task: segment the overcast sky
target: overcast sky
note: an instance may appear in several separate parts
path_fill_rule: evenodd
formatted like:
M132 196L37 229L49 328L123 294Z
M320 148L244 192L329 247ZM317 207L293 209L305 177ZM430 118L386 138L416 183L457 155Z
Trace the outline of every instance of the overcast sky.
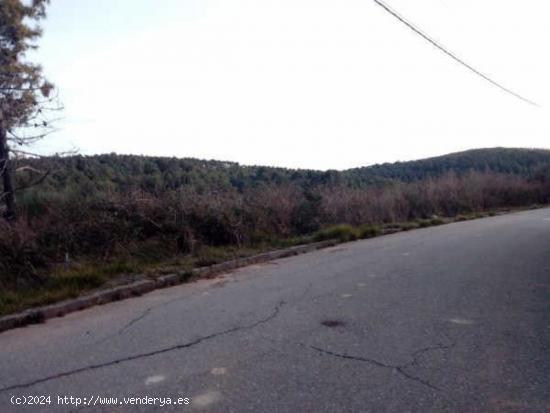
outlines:
M550 148L550 56L548 52L550 3L542 0L385 0L393 7L467 61L511 89L543 105L537 109L510 96L458 65L369 0L52 0L38 57L51 81L58 86L65 109L60 131L42 143L41 151L57 151L75 147L83 154L112 152L228 160L244 163L319 169L337 169L432 156L472 148L500 146Z

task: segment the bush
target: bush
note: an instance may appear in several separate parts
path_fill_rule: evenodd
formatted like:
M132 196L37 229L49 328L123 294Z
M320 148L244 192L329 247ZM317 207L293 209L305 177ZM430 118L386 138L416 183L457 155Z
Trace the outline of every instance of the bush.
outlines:
M0 287L30 284L38 278L38 269L46 265L46 258L36 243L36 234L23 222L19 222L12 226L0 219Z
M87 178L83 176L66 187L39 186L19 195L20 220L13 226L0 221L0 285L32 279L48 273L50 267L63 262L67 252L73 263L94 262L103 266L123 261L152 264L177 256L197 257L203 265L222 259L215 250L200 249L204 247L216 247L227 250L235 247L242 249L264 245L276 247L304 241L334 239L345 241L379 236L381 226L385 229L407 230L444 224L436 215L455 216L457 221L476 218L483 211L499 210L516 205L530 205L550 198L549 180L529 181L522 178L490 173L469 173L462 175L450 174L408 183L394 181L357 187L340 182L308 182L291 179L227 189L214 177L203 185L194 184L190 176L169 186L133 185L130 181L117 184L104 177ZM152 173L163 168L155 164L145 167ZM113 274L124 270L115 265ZM146 166L135 165L138 173Z
M362 225L358 230L359 238L363 239L370 238L378 236L381 232L379 227L374 225L366 224L367 225Z
M441 218L431 218L433 219L419 220L418 223L418 227L422 228L426 228L428 227L441 225L445 223Z
M421 228L426 228L431 226L431 224L429 220L419 220L418 222L418 226Z
M303 195L303 200L300 204L296 206L292 219L292 225L297 235L305 235L317 231L321 225L320 220L322 204L322 196L311 192L312 191L305 191Z
M445 223L443 219L439 218L432 218L430 221L430 225L435 226L441 225Z
M315 233L314 238L316 241L320 241L333 239L337 239L343 242L348 241L355 240L360 236L355 228L348 224L341 224L333 226L320 230Z
M199 215L195 213L189 217L189 221L190 221L194 231L202 242L207 245L218 246L231 244L233 238L229 224L223 220L223 217L214 215L211 211L206 213L207 214Z
M419 224L416 222L404 222L406 223L401 223L400 226L399 226L402 231L408 231L419 228Z

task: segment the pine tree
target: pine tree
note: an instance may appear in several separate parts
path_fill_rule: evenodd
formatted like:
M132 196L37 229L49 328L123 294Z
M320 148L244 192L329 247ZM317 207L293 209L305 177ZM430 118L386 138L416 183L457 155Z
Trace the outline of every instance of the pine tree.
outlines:
M14 174L16 170L13 162L15 158L28 155L22 148L43 138L51 131L51 111L59 108L52 93L54 87L43 75L41 66L26 60L27 52L37 48L36 43L42 33L39 23L46 15L46 6L49 0L0 0L0 175L3 187L0 193L0 199L5 205L3 215L9 222L16 219L15 193L19 189L14 186ZM43 176L35 181L40 181Z

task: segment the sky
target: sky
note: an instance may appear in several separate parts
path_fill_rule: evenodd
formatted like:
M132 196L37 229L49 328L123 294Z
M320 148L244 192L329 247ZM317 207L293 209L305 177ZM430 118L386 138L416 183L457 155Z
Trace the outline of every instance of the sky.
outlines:
M549 2L500 0L385 0L388 4L473 66L541 106L537 108L512 97L456 63L369 0L52 0L38 52L31 57L42 64L47 77L57 86L65 109L57 131L35 148L43 154L75 149L81 154L120 153L227 160L247 164L320 169L343 169L379 163L411 160L474 148L502 146L550 148L550 56L547 52Z

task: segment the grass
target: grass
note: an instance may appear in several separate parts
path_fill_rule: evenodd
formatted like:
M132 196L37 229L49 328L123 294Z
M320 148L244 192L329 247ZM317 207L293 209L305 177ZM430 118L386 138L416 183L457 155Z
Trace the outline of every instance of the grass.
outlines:
M371 238L380 235L381 232L380 227L368 224L357 227L352 226L348 224L341 224L332 226L320 230L315 233L313 239L316 241L320 241L332 239L337 239L342 242L353 241L353 240Z
M401 223L398 227L398 229L400 229L403 231L409 231L414 229L418 229L420 226L421 225L417 222L404 222L406 223Z
M489 212L474 212L466 214L459 214L454 220L459 222L483 218L490 216L495 216L496 212L493 211Z
M442 225L446 222L442 219L437 217L435 217L431 219L421 220L418 221L418 227L423 228L434 226Z
M67 299L74 298L85 293L104 287L122 284L135 279L137 274L151 278L155 278L166 274L179 273L182 282L188 281L191 277L191 270L196 267L207 266L238 258L245 257L271 250L303 243L304 238L297 238L257 246L240 248L232 246L222 247L200 247L194 255L179 256L156 261L142 257L105 263L93 261L74 263L67 267L63 266L56 268L39 284L31 287L25 286L0 288L0 316L10 314L30 308L47 305Z
M451 222L464 221L497 215L497 211L482 212L477 212L458 215L450 220L437 217L400 223L388 223L381 226L367 224L357 227L346 224L336 225L324 228L309 236L303 236L284 239L265 239L251 247L224 246L222 247L202 246L192 255L158 258L152 254L111 262L84 261L56 268L41 284L32 287L22 286L15 288L0 288L0 316L17 312L26 309L50 304L78 296L102 287L124 283L135 278L136 273L151 278L174 273L179 274L183 283L191 278L191 269L211 265L238 258L246 257L268 251L319 241L334 239L344 242L375 237L388 232L406 231L440 225Z
M54 276L50 277L37 287L12 289L3 289L0 293L0 315L4 315L16 312L28 308L50 304L70 298L74 298L85 292L101 286L105 284L106 279L100 272L91 274L85 272L81 274L74 274L70 276Z
M355 240L359 237L356 228L348 224L339 224L341 225L336 225L325 228L318 231L314 234L314 241L320 241L332 239L337 239L343 242L348 241Z

